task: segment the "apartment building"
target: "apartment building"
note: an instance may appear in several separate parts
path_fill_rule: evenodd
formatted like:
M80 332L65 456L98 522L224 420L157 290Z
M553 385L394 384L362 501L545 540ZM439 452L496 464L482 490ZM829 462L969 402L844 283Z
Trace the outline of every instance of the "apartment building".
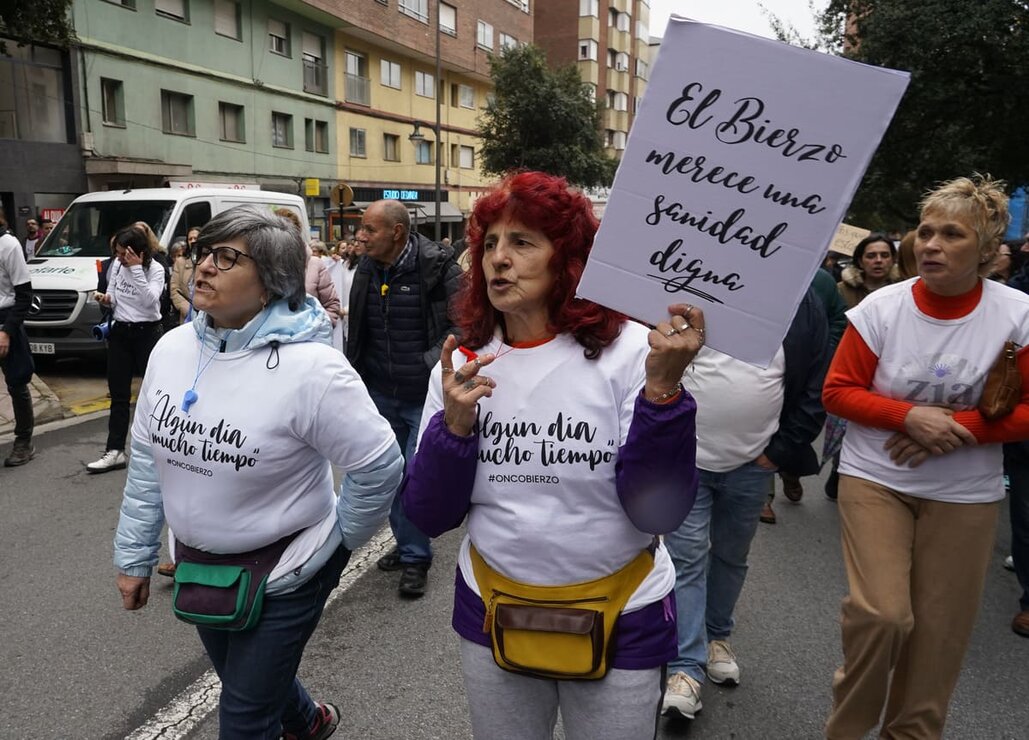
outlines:
M612 156L620 157L649 76L650 56L649 27L649 6L646 0L566 0L557 2L538 2L534 10L534 42L545 50L550 64L556 68L576 63L583 79L593 89L595 98L603 101L602 126L607 150Z
M328 204L328 190L337 173L336 114L333 83L335 18L304 4L279 5L265 0L76 0L73 9L80 59L81 145L89 190L215 184L303 193L302 185L308 178L325 179L324 188L311 199L313 217Z
M443 235L462 235L464 215L488 183L479 173L476 121L491 91L488 56L507 45L531 42L533 29L528 0L350 0L73 0L72 13L78 39L71 51L9 44L10 58L0 59L0 153L6 166L0 169L0 198L13 222L40 215L58 216L73 198L86 191L127 188L210 185L278 190L307 196L312 224L328 239L352 232L362 204L387 196L407 200L422 232L434 221L436 166L439 162ZM330 204L330 195L341 181L353 187L357 207L342 213Z
M456 238L463 234L463 221L476 196L490 183L479 172L476 122L492 89L488 58L507 45L532 42L532 22L528 0L482 0L442 2L435 0L366 0L334 8L345 25L335 36L335 55L341 72L333 78L340 114L336 120L336 137L340 144L339 179L354 188L355 210L344 213L344 234L355 228L359 207L378 198L393 197L409 203L419 231L434 235L436 163L440 166L441 235ZM312 0L312 6L330 8L331 2ZM436 130L437 99L439 104L439 134ZM436 62L437 38L439 45L439 74ZM329 214L336 232L336 215Z

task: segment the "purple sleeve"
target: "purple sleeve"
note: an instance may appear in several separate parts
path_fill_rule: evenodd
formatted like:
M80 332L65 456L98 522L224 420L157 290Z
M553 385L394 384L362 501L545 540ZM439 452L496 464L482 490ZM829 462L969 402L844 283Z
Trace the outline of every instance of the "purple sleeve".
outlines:
M666 404L656 404L646 400L641 392L636 401L634 412L625 444L619 449L616 467L616 483L619 500L628 517L639 530L651 534L663 534L676 530L685 519L693 505L697 489L698 475L696 467L696 402L685 389L677 401Z
M468 511L476 472L478 440L477 435L462 437L453 434L445 427L442 409L431 418L420 439L418 449L400 489L400 493L404 514L428 537L436 537L460 525Z

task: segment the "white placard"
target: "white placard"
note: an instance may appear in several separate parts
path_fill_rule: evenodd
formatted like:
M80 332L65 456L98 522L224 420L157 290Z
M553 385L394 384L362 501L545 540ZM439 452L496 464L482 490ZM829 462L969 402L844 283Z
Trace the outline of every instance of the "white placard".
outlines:
M776 352L908 83L908 73L873 67L742 33L672 16L631 133L578 294L651 324L663 318L670 303L692 303L705 310L709 346L752 364L766 367Z

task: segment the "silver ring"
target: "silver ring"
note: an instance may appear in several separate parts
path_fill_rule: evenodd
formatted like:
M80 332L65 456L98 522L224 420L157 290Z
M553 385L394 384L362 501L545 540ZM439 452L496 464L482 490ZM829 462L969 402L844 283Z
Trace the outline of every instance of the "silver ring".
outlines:
M680 333L681 330L672 327L669 331L665 333L665 336L670 338L671 337L676 335Z
M477 384L474 379L470 379L464 383L464 388L469 391L475 390Z
M481 368L482 364L479 358L477 357L473 360L477 368Z

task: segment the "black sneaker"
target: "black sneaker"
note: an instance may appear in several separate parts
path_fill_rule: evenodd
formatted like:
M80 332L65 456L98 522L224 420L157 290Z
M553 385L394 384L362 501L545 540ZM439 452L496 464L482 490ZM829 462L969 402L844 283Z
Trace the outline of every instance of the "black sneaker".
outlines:
M9 457L4 460L4 467L14 467L26 464L35 457L35 447L28 441L23 441L15 440L12 451Z
M416 563L404 564L399 583L399 592L402 596L410 598L418 598L425 594L427 586L427 574L430 567L430 563Z
M397 546L377 560L377 567L381 570L390 572L399 570L404 567L400 560L400 556Z
M340 721L339 709L333 703L316 703L317 709L314 727L307 734L302 736L289 732L282 733L279 740L323 740L331 736L337 728Z

